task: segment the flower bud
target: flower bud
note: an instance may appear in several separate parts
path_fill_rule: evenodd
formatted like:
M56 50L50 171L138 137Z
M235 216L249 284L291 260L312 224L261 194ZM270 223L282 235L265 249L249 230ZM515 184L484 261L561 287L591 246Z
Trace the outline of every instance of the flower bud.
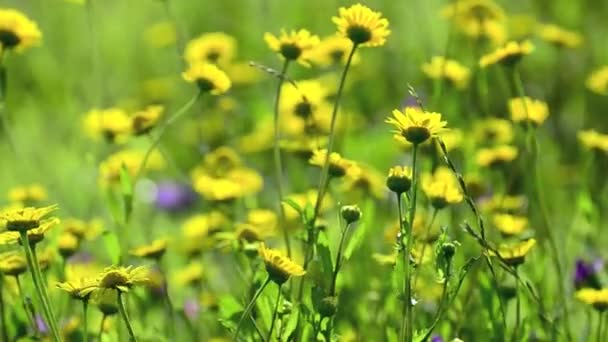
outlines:
M340 212L342 217L346 222L348 224L354 223L360 219L362 215L362 213L360 209L357 205L347 205L342 207Z

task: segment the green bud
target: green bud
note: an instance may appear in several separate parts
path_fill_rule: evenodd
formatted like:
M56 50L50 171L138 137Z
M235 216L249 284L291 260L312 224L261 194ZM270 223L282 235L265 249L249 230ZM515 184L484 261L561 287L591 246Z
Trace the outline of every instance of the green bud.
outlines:
M345 205L347 206L342 206L340 211L342 218L347 222L345 223L350 224L357 221L361 218L362 214L361 210L360 209L357 205Z

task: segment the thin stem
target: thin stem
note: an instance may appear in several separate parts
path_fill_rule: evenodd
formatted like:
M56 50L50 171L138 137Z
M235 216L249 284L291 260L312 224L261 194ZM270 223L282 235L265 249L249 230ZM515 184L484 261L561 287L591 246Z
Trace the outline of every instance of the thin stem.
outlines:
M19 276L15 276L15 279L17 284L18 292L22 302L23 308L26 314L30 327L37 333L38 333L37 325L35 324L34 319L28 308L27 302ZM4 327L3 330L5 330ZM5 340L8 341L8 339Z
M512 339L513 341L517 341L518 337L519 325L520 327L521 307L519 291L519 281L516 281L515 289L516 311L515 326L513 330L513 335ZM515 267L515 270L517 274L517 267Z
M6 68L4 64L4 55L5 57L4 48L0 53L0 127L1 125L5 135L10 148L13 153L17 156L17 150L15 142L9 127L9 123L6 114L5 110L6 106L6 102L7 81Z
M398 242L401 251L403 255L403 265L409 264L409 259L406 245L404 242L404 236L406 233L403 228L404 227L402 213L402 193L397 194L398 218L399 222L398 223L399 230L398 237ZM400 340L404 340L406 335L407 325L407 311L406 306L408 305L404 303L402 314L402 319L400 333ZM407 299L407 285L408 284L404 283L403 292L403 300L406 301Z
M108 316L104 314L102 317L98 333L97 340L100 342L102 341L102 334L103 336L105 322Z
M425 233L424 238L427 242L428 241L429 233L431 228L433 224L434 223L439 211L437 208L434 208L432 216L430 221L427 225L425 229ZM425 252L428 245L428 243L424 243L421 250L420 257L421 259L425 254ZM419 273L415 273L413 279L413 284L414 288L416 287Z
M254 295L253 297L245 309L237 325L233 340L238 342L238 336L243 323L246 317L249 317L250 312L254 306L256 301L261 294L265 288L270 282L271 281L270 276L268 276L262 285Z
M600 311L598 311L598 322L596 334L596 338L597 342L601 342L602 340L602 331L604 320L604 316L602 312Z
M443 283L442 289L442 293L439 305L435 315L435 317L431 325L428 329L426 335L419 341L426 341L432 333L434 329L440 321L447 308L446 305L448 297L448 286L449 282L447 276Z
M152 142L150 146L146 152L139 168L134 179L133 183L135 184L140 176L146 165L148 160L151 155L153 151L159 144L167 129L181 117L188 112L188 111L197 101L202 95L202 92L199 90L194 96L168 119L164 122L163 126L159 128L159 132L156 138Z
M344 244L351 224L347 223L342 233L336 258L335 266L332 279L330 290L330 296L335 296L337 279L338 274L342 265L342 261L343 257L342 258Z
M272 335L276 320L277 315L278 313L278 309L281 298L281 285L279 285L278 288L277 294L276 301L273 314L270 328L266 341L268 342L272 340Z
M122 296L122 292L118 291L118 294L117 294L119 310L123 320L127 328L129 334L129 338L131 342L137 342L137 339L127 313L126 306L124 300Z
M88 300L83 300L83 327L84 331L83 335L83 340L84 342L88 342Z
M38 262L28 238L26 231L20 231L20 235L21 243L25 251L27 263L36 289L37 294L42 305L45 317L50 327L54 341L62 341L59 333L51 306L46 293L46 289L43 284L41 274L38 266Z
M327 151L327 156L321 174L313 216L313 226L319 214L329 179L329 168L330 156L332 152L335 139L335 125L339 107L347 74L351 64L353 57L358 45L357 44L353 44L344 69L342 73L332 113Z
M406 288L406 313L405 318L407 321L405 340L409 342L413 341L413 326L412 301L411 274L412 272L409 257L413 244L413 223L415 219L417 196L417 157L418 145L415 144L413 148L412 165L412 183L410 199L411 197L408 223L406 226L407 230L407 242L406 249L404 252L405 264Z
M273 148L276 184L277 188L278 201L280 216L280 225L282 229L288 257L291 257L291 246L289 238L289 234L287 226L284 224L285 220L285 214L282 202L284 194L283 183L283 168L280 147L280 136L279 113L279 107L283 84L285 80L285 76L289 65L289 60L285 59L279 78L276 93L274 104L274 144Z
M531 155L531 159L534 175L534 189L536 193L544 230L547 236L554 266L557 272L558 281L559 285L560 297L564 298L565 304L563 308L567 338L572 341L572 335L570 326L570 322L566 291L564 281L565 278L555 237L554 238L552 226L549 220L549 213L544 196L544 190L542 184L543 177L540 173L539 160L538 161L539 145L536 137L536 133L529 120L530 116L525 98L525 92L519 71L516 67L513 71L514 84L518 95L522 101L527 120L526 132L528 148Z
M175 320L173 306L170 296L169 291L168 283L166 273L162 264L162 260L158 260L157 263L161 274L163 278L164 295L163 298L165 310L168 317L168 320L166 324L166 332L170 338L174 338L175 334Z
M4 293L3 288L4 290L4 277L0 277L0 322L2 331L2 335L1 335L4 341L8 341L8 334L6 322L5 312ZM32 324L31 320L29 323ZM28 319L29 321L29 317L28 315Z

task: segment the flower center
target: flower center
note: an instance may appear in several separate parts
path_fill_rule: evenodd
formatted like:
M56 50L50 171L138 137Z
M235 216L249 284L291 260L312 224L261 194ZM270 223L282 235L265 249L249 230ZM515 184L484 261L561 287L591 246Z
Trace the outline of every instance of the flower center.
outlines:
M296 106L294 111L297 116L304 119L309 118L312 113L312 106L309 101L304 100L303 102L299 102Z
M5 47L9 49L13 48L19 44L20 40L19 36L15 34L15 32L9 30L1 29L0 30L0 43Z
M426 127L418 126L412 126L403 131L402 135L406 138L406 140L415 145L421 144L427 140L431 136L430 131Z
M115 288L118 286L128 286L128 279L127 275L121 272L115 271L110 271L104 275L100 282L100 287L107 288Z
M372 34L370 30L368 28L361 26L352 26L347 29L347 35L350 40L354 43L356 44L360 44L368 42L372 38Z
M215 63L218 61L221 54L218 51L212 50L206 54L206 58L209 62L214 63Z
M204 93L209 92L215 88L213 82L210 81L210 80L203 78L199 78L196 82L200 90L200 91Z
M280 52L283 56L285 58L288 60L297 60L300 56L302 52L300 48L297 45L293 44L282 44L280 47Z
M8 221L6 225L7 230L12 231L27 231L36 228L40 225L40 221L38 220L17 220L13 221Z
M336 63L340 62L342 59L344 55L344 51L339 49L338 49L331 51L330 56L333 62Z

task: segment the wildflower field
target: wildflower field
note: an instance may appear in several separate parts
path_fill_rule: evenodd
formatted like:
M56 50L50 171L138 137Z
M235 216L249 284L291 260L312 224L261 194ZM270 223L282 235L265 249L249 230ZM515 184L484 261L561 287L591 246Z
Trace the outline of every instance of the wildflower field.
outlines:
M608 341L608 279L605 269L608 215L608 2L587 0L521 1L491 0L290 0L0 0L0 341L26 341Z

